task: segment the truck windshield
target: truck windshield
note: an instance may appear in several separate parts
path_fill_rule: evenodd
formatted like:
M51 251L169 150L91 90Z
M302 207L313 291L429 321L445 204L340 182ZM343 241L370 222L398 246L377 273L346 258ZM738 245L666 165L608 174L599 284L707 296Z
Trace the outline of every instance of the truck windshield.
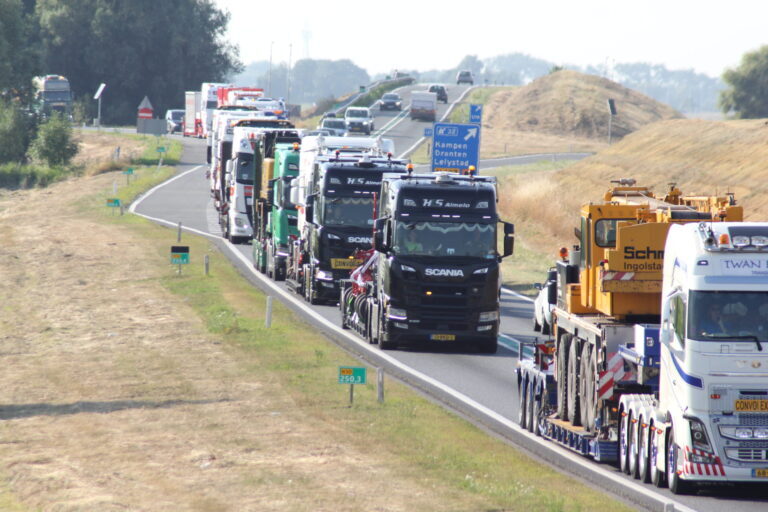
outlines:
M691 291L688 310L688 331L687 338L706 341L721 341L729 339L768 341L768 292L695 291Z
M69 101L71 97L70 96L70 91L44 91L43 95L44 101Z
M496 235L495 224L481 223L412 222L397 221L396 225L393 250L400 255L427 256L461 256L491 259L496 257Z
M371 227L373 224L373 197L360 198L354 197L335 197L333 198L325 198L324 203L322 224L330 226Z
M240 154L237 159L236 180L238 183L247 184L253 184L255 173L255 169L253 155L245 153L247 154Z

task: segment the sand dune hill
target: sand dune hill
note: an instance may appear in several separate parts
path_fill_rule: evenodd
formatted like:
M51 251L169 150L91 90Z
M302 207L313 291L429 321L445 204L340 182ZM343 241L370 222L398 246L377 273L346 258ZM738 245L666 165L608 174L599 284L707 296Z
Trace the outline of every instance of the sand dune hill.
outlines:
M670 107L639 93L606 79L573 71L563 70L540 78L524 87L502 90L492 96L485 107L484 138L484 148L490 153L500 152L503 148L502 144L522 138L528 139L533 134L553 140L561 139L562 145L556 149L568 150L571 146L576 150L598 151L606 144L608 136L608 116L607 98L614 98L618 113L612 120L612 139L618 140L646 125L663 120L681 118L681 114Z
M527 175L504 182L500 195L505 217L519 219L538 235L530 240L534 248L553 254L557 245L573 244L573 228L576 224L580 205L586 202L600 200L611 179L633 177L641 185L647 185L662 193L671 182L677 183L685 194L708 194L734 192L738 202L744 206L747 220L768 221L768 123L764 120L730 121L722 122L678 119L650 124L627 136L621 141L591 157L561 171Z

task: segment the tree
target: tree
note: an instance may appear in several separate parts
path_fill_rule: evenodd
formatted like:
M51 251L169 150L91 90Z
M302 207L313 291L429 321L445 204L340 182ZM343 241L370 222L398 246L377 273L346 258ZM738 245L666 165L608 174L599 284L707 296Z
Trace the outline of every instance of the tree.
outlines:
M748 53L743 56L740 65L735 69L727 69L723 75L723 81L730 87L720 92L719 105L724 113L734 112L737 118L759 118L768 117L768 44L753 52Z
M0 97L7 98L16 98L27 100L31 97L32 87L32 77L40 72L39 50L39 46L33 42L33 33L34 21L32 17L25 13L24 6L20 0L0 0Z
M72 128L70 122L61 115L57 113L50 118L40 126L36 137L32 143L29 151L32 157L40 161L44 162L50 167L68 165L72 159L78 152L78 144L73 138Z
M237 48L223 40L230 15L215 8L212 0L179 0L158 2L154 0L38 0L37 11L45 56L46 72L59 73L68 77L76 97L82 95L92 96L101 82L108 83L104 95L102 116L107 123L135 123L138 105L145 95L149 97L158 115L168 108L183 108L184 90L197 90L202 82L221 81L241 69Z
M0 164L12 162L19 163L25 162L27 150L35 129L33 118L24 114L14 103L6 103L0 100L0 142Z

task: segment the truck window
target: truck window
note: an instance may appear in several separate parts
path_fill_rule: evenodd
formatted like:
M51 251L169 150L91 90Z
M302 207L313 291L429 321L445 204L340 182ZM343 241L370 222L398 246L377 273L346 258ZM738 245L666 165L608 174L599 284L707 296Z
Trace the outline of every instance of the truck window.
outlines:
M597 246L605 248L614 248L616 245L616 227L617 219L601 219L595 222L595 242Z
M397 221L395 229L395 240L393 250L400 255L423 256L459 256L491 259L496 257L496 235L495 224L483 223L418 222L411 222Z
M681 295L678 295L672 299L671 306L671 320L674 332L681 344L685 347L686 329L686 304Z
M691 291L690 297L688 333L690 338L705 341L721 341L730 337L755 337L760 341L768 341L768 292L762 291Z

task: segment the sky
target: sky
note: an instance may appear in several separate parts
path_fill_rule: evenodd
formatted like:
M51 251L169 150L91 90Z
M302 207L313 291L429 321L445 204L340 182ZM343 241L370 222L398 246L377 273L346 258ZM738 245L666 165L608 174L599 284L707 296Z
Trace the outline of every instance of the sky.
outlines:
M238 45L243 64L272 58L274 63L295 61L301 58L326 59L349 59L373 75L399 69L454 69L465 55L476 55L481 59L509 53L522 53L561 65L612 65L617 63L642 62L665 65L668 69L692 69L713 77L720 76L725 69L738 66L743 55L768 43L768 0L641 0L473 0L468 2L381 0L336 1L332 0L297 0L267 4L262 0L212 0L218 7L231 13L229 30L225 38ZM280 5L273 11L265 5Z

